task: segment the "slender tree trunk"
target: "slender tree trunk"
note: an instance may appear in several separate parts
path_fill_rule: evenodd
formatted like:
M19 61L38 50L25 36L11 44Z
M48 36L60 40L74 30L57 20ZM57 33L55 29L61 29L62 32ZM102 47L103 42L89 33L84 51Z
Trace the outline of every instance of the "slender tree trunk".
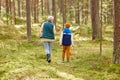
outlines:
M0 19L1 17L1 4L2 0L0 0Z
M51 1L47 0L47 12L49 16L50 14L50 3L49 2Z
M31 40L31 19L30 15L31 17L30 11L31 13L30 8L30 0L26 0L26 15L27 19L26 17L27 21L27 36L28 40Z
M20 0L18 0L18 16L21 17L21 13L20 10L21 12L20 6L21 2L20 4Z
M52 13L52 0L47 0L47 11L48 15L51 15Z
M63 11L64 15L63 14L64 18L64 21L66 24L67 20L67 15L66 17L67 9L67 0L64 0L64 13Z
M100 57L102 54L102 30L103 22L102 15L103 11L102 7L103 9L102 4L103 4L103 0L101 0L101 6L100 4L101 8L101 11L100 9L101 15L100 14L101 18L101 22L100 20L101 23L100 34Z
M54 17L54 22L56 26L56 7L55 0L52 0L52 14Z
M41 0L41 13L43 17L43 0Z
M66 6L65 8L66 2L65 4L66 1L65 0L61 0L61 7L62 11L63 23L63 27L64 29L64 25L66 22L66 9L65 11Z
M32 17L34 17L34 0L31 0L30 3L30 7L31 11L30 9L31 13L30 11Z
M10 21L12 25L12 2L13 1L9 0L9 9Z
M62 10L63 4L63 0L62 0L58 1L58 2L60 10L60 14L62 15L63 9Z
M75 22L78 24L80 24L80 16L79 9L80 11L79 7L80 9L79 5L79 1L77 1L76 5L77 3L77 5L75 9Z
M89 23L88 22L88 18L89 14L88 16L89 7L87 6L89 6L87 2L85 5L85 9L86 9L84 13L85 15L85 16L84 20L85 18L84 23L85 24Z
M39 2L40 4L39 0L37 0L37 22L39 22L39 13L40 11L39 6Z
M99 29L100 31L100 26L99 13L99 0L90 0L90 4L91 8L90 7L91 11L91 15L92 27L92 40L97 39L95 38L100 38L100 33Z
M22 17L25 17L25 14L23 10L24 10L24 2L22 0L21 4L22 2L21 6L22 4Z
M13 9L14 13L13 11L14 19L14 26L16 23L16 9L15 4L15 0L13 0Z
M114 45L113 58L113 63L116 64L120 64L120 8L119 10L120 6L120 0L114 0Z
M111 7L113 7L112 1L110 2L109 3L108 10L109 8L108 12L108 16L107 19L108 17L107 21L108 19L107 23L109 24L112 24L113 22L113 8ZM112 5L110 5L111 3Z
M9 0L9 14L11 14L11 8L12 4L11 6L11 0Z
M73 14L72 8L73 10L72 5L74 1L72 0L70 1L69 1L68 5L69 3L69 18L68 18L70 21L71 22L73 18L72 17L72 12Z
M9 7L8 0L6 0L6 13L7 21L6 21L8 25L8 19L9 11Z
M37 23L37 5L36 0L34 0L34 23Z

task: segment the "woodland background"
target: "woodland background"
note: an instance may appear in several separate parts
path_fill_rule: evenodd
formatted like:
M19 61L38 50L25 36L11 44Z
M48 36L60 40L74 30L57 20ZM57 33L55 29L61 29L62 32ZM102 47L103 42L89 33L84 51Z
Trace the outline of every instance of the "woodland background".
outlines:
M0 79L3 80L119 80L120 78L120 49L119 43L120 37L120 31L119 27L120 23L120 0L0 0ZM56 32L57 30L55 42L53 42L52 57L52 63L48 64L45 60L45 53L43 45L39 38L38 33L42 23L48 19L46 18L50 15L54 16L55 19L54 23L56 26ZM66 22L71 24L70 30L71 29L74 35L74 41L75 45L74 48L71 48L72 55L71 56L71 64L61 62L61 57L62 47L59 46L59 40L60 34Z

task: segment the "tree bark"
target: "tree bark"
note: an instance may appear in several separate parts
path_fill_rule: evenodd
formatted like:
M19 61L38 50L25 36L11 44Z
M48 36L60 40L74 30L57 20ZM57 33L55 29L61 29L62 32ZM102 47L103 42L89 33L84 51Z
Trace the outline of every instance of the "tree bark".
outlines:
M54 17L54 22L56 26L56 7L55 0L52 0L52 14Z
M80 12L79 1L77 1L75 8L75 22L78 24L80 24Z
M66 0L61 0L61 7L63 20L63 27L64 29L64 25L66 22L66 9L65 11L66 5Z
M22 12L21 15L23 17L25 17L25 12L22 10L25 10L24 5L24 1L21 1Z
M9 13L10 17L9 20L11 23L12 25L12 2L13 1L9 0Z
M14 13L13 11L14 19L14 26L16 23L16 9L15 4L15 0L13 0L13 9Z
M47 11L48 15L51 15L52 11L52 0L47 0Z
M37 23L37 5L36 0L34 0L34 23Z
M21 11L20 6L20 0L18 0L18 15L20 18L21 14L20 9Z
M1 17L1 0L0 1L0 19Z
M43 17L43 0L41 0L41 13Z
M30 15L31 17L30 11L31 13L30 8L30 0L26 0L26 15L27 19L26 17L27 21L27 36L28 40L31 40L31 19Z
M37 1L37 5L36 3L37 7L37 14L36 12L37 16L37 22L39 22L39 15L40 9L39 5L40 1L38 0Z
M7 21L6 21L8 25L8 21L9 9L9 5L8 0L6 0L6 15Z
M113 58L113 63L116 64L120 64L120 0L114 0L114 45Z
M99 0L90 0L90 4L91 14L92 28L92 40L97 39L95 38L100 38L100 30L99 32L100 28L100 24L99 13Z

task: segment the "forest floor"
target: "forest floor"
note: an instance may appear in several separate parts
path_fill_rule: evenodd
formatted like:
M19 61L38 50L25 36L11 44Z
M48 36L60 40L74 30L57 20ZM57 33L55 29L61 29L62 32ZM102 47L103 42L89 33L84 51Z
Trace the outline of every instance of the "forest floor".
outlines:
M31 41L27 41L25 34L26 34L25 28L21 27L8 27L3 26L5 27L0 27L1 32L0 33L0 80L120 80L120 66L112 64L113 43L111 40L104 40L103 43L103 47L102 56L100 56L99 45L99 41L85 40L81 39L80 41L77 40L76 39L74 48L72 48L70 52L75 53L71 55L71 59L70 63L64 62L63 64L61 61L61 56L62 48L63 47L59 46L59 36L57 35L58 36L55 42L53 42L52 49L52 53L51 55L52 61L51 63L47 63L43 43L36 37L38 28L34 27L32 29L32 34L33 38Z

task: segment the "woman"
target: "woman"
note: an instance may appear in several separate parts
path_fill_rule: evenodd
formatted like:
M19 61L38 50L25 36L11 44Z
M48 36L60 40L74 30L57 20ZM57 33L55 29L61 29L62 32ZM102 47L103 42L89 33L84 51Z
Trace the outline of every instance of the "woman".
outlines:
M48 16L48 21L43 23L39 32L39 35L41 39L44 43L45 50L46 52L46 57L49 64L51 61L51 52L52 48L51 50L52 46L52 42L54 41L55 37L55 35L54 35L56 31L55 30L55 25L53 24L54 18L53 16Z

